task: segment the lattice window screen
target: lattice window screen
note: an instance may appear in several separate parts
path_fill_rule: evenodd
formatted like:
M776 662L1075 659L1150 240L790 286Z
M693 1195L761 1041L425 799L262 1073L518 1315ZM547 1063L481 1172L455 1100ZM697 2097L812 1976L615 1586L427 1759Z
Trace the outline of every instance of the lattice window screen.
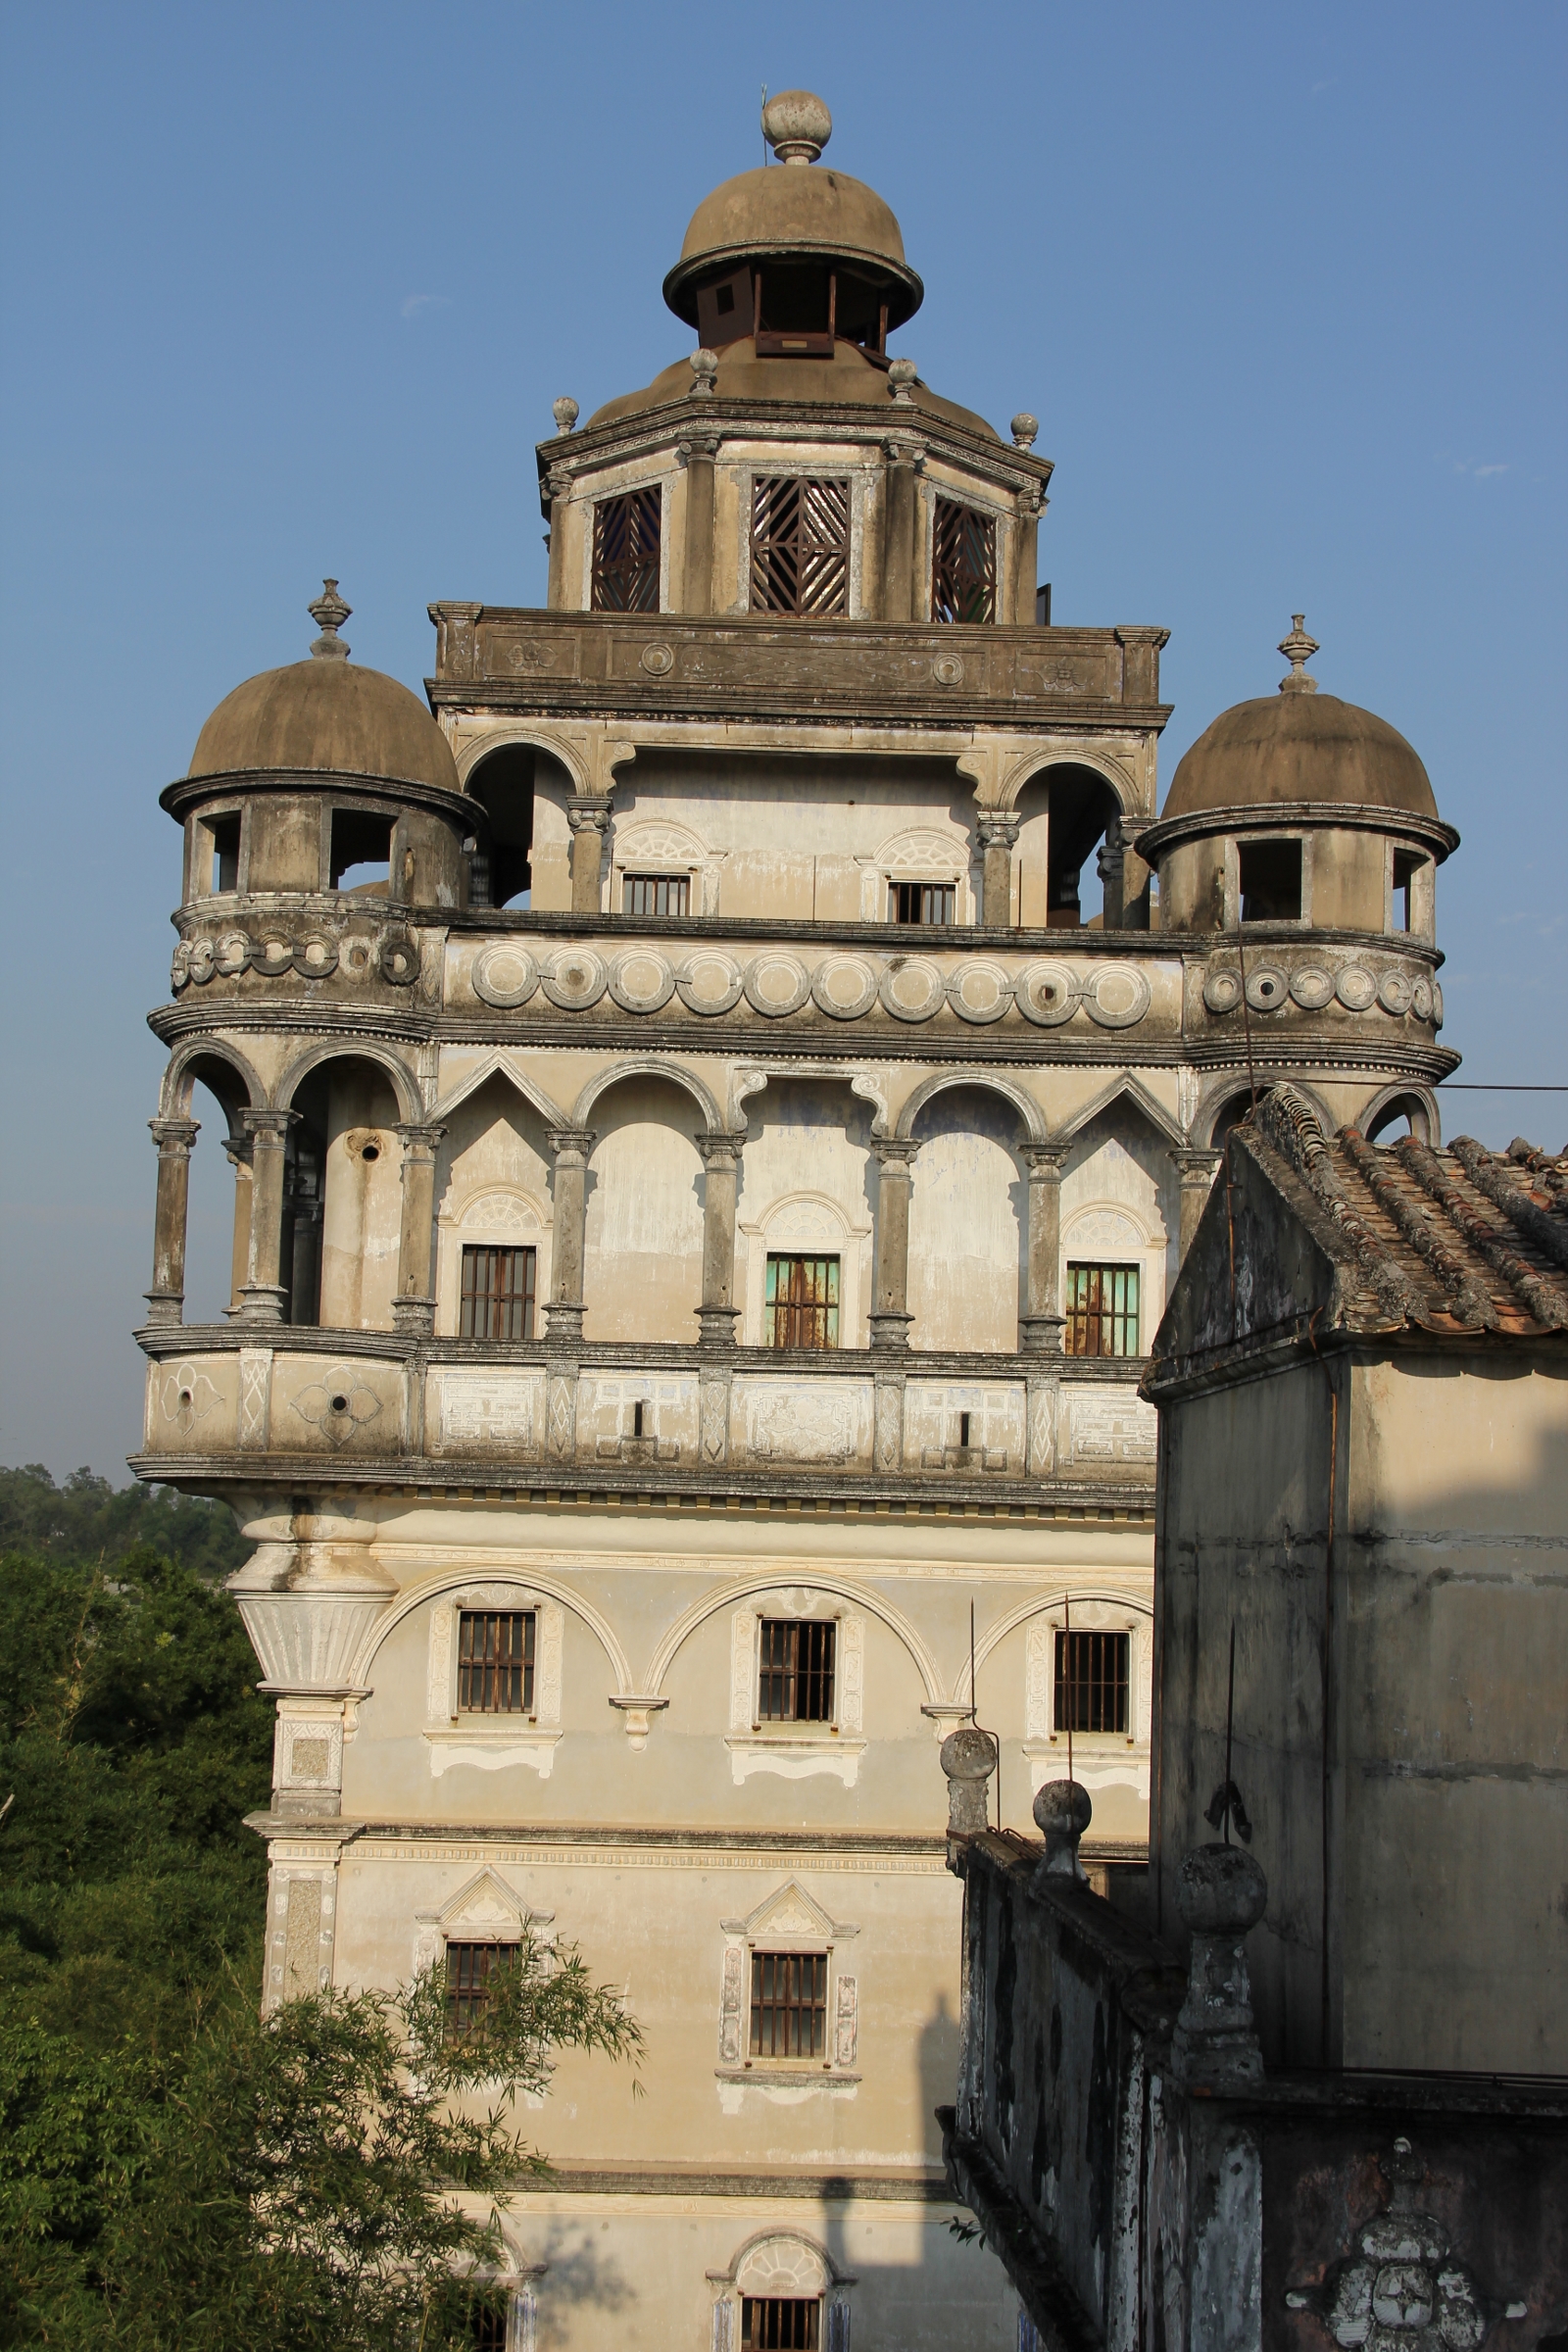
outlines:
M655 486L597 502L594 511L594 545L591 605L595 611L658 612L660 604L662 490Z
M990 623L996 620L996 527L994 519L958 503L938 497L935 502L933 537L932 618L941 622Z
M843 480L770 477L754 481L751 581L751 609L798 615L841 613L847 611L850 532L850 485Z

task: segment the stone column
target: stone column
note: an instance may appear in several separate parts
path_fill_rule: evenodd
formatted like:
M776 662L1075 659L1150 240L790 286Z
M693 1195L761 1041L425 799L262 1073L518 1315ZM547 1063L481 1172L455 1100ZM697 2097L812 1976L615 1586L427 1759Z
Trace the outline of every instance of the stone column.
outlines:
M705 1167L703 1291L699 1314L702 1344L706 1347L728 1347L734 1344L735 1326L741 1310L733 1304L736 1210L740 1154L746 1138L740 1134L704 1133L695 1139Z
M874 1139L871 1148L879 1163L875 1236L875 1265L872 1305L869 1320L872 1348L906 1348L911 1317L906 1307L909 1205L913 1163L919 1146L909 1139Z
M1035 625L1035 607L1039 521L1044 499L1039 483L1032 483L1017 493L1013 558L1011 568L1011 609L1006 617L1016 626Z
M1263 2068L1250 2001L1245 1936L1264 1917L1268 1884L1259 1864L1241 1847L1214 1842L1187 1853L1177 1871L1177 1903L1191 1938L1188 1987L1171 2042L1172 2077L1179 2085L1220 2095L1239 2093L1262 2081Z
M607 796L578 796L566 803L566 815L571 834L572 913L597 915L602 909L602 879L605 844L611 826L611 798Z
M596 1139L592 1130L567 1128L546 1131L554 1161L554 1209L550 1298L547 1303L547 1337L553 1342L578 1343L582 1335L587 1160Z
M158 1149L153 1285L147 1295L149 1324L179 1324L182 1320L186 1244L189 1157L200 1124L188 1118L154 1119L147 1123Z
M720 446L719 435L695 436L683 445L687 482L684 562L685 584L682 610L691 614L706 615L713 610L712 573L715 498L714 463Z
M434 1179L437 1152L445 1127L402 1123L395 1129L403 1145L401 1220L397 1289L393 1307L395 1328L411 1335L431 1333L434 1313L433 1246Z
M1019 1150L1028 1169L1028 1208L1026 1304L1019 1341L1024 1351L1061 1353L1063 1321L1060 1299L1060 1188L1062 1171L1070 1147L1064 1144L1024 1144Z
M1124 844L1118 818L1112 820L1096 855L1097 871L1103 893L1102 929L1108 932L1125 928Z
M883 610L886 620L898 622L926 616L917 610L916 582L914 576L917 509L916 478L925 454L916 441L891 437L883 444L888 461L885 479L885 529L883 553Z
M1172 1150L1170 1156L1179 1174L1179 1259L1185 1260L1197 1231L1222 1153L1214 1150L1189 1148Z
M287 1293L281 1279L281 1238L287 1136L300 1114L292 1110L245 1108L239 1115L251 1145L251 1212L246 1280L241 1286L241 1320L263 1324L281 1324Z
M253 1210L252 1156L248 1139L230 1134L224 1148L235 1176L235 1186L231 1255L231 1298L226 1311L231 1317L240 1314L243 1307L243 1290L249 1265L249 1240Z
M983 855L982 902L980 920L983 928L1005 928L1011 926L1011 858L1022 820L1012 811L978 810L974 821Z
M570 502L571 478L569 470L564 467L552 467L547 481L551 497L551 516L547 601L550 611L566 610L565 575L565 513Z

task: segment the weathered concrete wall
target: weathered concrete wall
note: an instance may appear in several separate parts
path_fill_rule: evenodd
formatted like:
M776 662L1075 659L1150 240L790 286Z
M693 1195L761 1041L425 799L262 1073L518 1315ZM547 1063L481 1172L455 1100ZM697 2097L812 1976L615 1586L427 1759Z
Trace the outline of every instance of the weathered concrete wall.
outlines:
M696 1309L702 1296L703 1172L693 1135L703 1122L689 1095L660 1080L630 1079L609 1091L594 1108L597 1139L590 1160L584 1269L584 1335L593 1341L649 1340L696 1341Z
M364 1062L330 1065L321 1258L320 1323L346 1329L384 1330L391 1328L401 1222L401 1152L395 1129L398 1118L397 1101L386 1079Z

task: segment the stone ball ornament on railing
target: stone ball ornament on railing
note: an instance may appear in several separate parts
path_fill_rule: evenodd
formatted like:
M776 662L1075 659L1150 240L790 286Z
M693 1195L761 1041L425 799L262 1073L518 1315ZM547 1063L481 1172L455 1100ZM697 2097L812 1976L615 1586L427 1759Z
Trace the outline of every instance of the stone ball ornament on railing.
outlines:
M989 1782L998 1765L998 1746L992 1736L972 1724L960 1726L943 1740L939 1759L949 1783L949 1836L972 1835L986 1831L990 1825Z
M1088 1790L1074 1780L1064 1779L1045 1783L1034 1797L1033 1816L1045 1841L1045 1852L1036 1872L1036 1886L1084 1885L1088 1883L1079 1858L1079 1842L1092 1818L1093 1806Z
M1215 1842L1188 1852L1177 1872L1177 1902L1192 1940L1187 1992L1172 2039L1172 2071L1177 2082L1189 2087L1222 2090L1261 2082L1263 2071L1251 2007L1244 1937L1265 1915L1268 1888L1265 1874L1252 1856L1239 1846Z

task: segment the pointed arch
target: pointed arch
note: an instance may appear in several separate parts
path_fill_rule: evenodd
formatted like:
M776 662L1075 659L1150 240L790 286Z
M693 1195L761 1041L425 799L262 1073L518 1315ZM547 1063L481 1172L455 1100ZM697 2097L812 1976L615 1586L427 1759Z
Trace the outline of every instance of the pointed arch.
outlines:
M573 1106L570 1123L579 1128L587 1126L594 1104L613 1086L630 1078L649 1077L663 1079L690 1095L702 1111L707 1130L711 1133L725 1132L723 1115L715 1097L700 1079L677 1062L659 1056L633 1056L611 1064L588 1081Z
M1374 1142L1397 1116L1405 1116L1416 1139L1436 1150L1441 1143L1441 1120L1436 1097L1431 1090L1408 1081L1399 1081L1381 1090L1365 1106L1355 1123L1368 1142Z
M1176 1148L1186 1148L1189 1138L1179 1121L1164 1108L1142 1081L1133 1073L1120 1073L1051 1137L1054 1143L1070 1143L1099 1116L1121 1099L1129 1101L1162 1139Z
M440 1123L494 1077L502 1078L553 1127L564 1128L571 1123L566 1113L544 1089L533 1080L523 1064L503 1049L487 1054L474 1070L457 1083L433 1107L429 1115L431 1123Z
M894 1132L899 1139L909 1140L915 1120L928 1102L944 1092L958 1088L975 1088L1001 1096L1015 1109L1023 1125L1025 1140L1036 1142L1047 1141L1046 1119L1038 1103L1020 1087L990 1069L961 1066L938 1072L916 1088L900 1113Z
M1225 1114L1240 1103L1243 1116L1250 1104L1252 1088L1244 1070L1232 1070L1220 1077L1203 1093L1191 1123L1191 1142L1199 1148L1218 1148L1234 1119L1225 1121ZM1255 1093L1259 1102L1273 1086L1286 1082L1306 1101L1325 1138L1334 1136L1340 1123L1317 1092L1296 1072L1257 1069ZM1407 1082L1389 1091L1412 1092ZM1222 1130L1216 1138L1216 1125Z

